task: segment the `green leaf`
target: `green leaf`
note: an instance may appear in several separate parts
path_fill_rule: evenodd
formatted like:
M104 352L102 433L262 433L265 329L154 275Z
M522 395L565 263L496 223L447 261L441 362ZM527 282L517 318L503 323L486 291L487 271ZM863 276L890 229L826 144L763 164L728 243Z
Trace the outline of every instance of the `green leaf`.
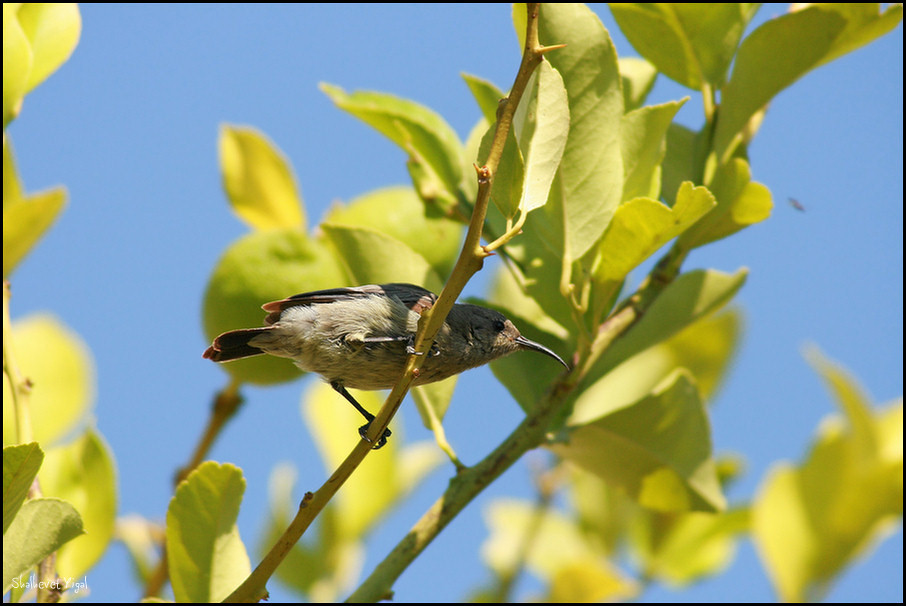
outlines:
M726 74L746 25L759 6L755 4L736 3L714 4L680 4L612 3L610 7L621 30L636 50L668 77L689 88L700 90L706 82L718 89L724 82Z
M631 111L624 115L621 122L621 146L624 172L623 201L637 197L659 198L660 193L660 166L665 154L666 146L665 142L667 131L676 113L689 98L681 100Z
M601 256L595 272L595 279L601 282L614 281L619 282L631 271L661 247L697 221L715 206L714 198L705 187L695 187L686 181L681 187L674 207L670 208L655 200L648 198L637 198L620 205L601 243Z
M496 114L500 101L507 96L492 83L476 76L468 74L461 74L476 101L484 117L488 124L494 124L496 121Z
M520 210L527 213L546 204L552 182L557 171L566 145L570 121L567 94L560 74L544 60L536 70L529 84L530 97L521 102L515 113L513 126L525 163L524 187L519 205Z
M69 503L55 498L40 498L31 500L23 504L15 518L3 536L3 593L9 590L13 580L29 570L68 541L78 536L84 532L79 514Z
M675 201L675 194L685 180L694 183L702 182L701 173L695 171L698 142L698 134L689 129L676 123L671 123L667 129L665 154L661 166L661 194L668 205L673 205Z
M210 276L203 302L203 323L205 334L209 340L228 330L261 326L265 317L260 305L299 293L335 287L339 284L349 284L349 277L327 243L309 237L299 230L285 229L252 232L231 244L221 257ZM288 381L299 377L302 371L288 360L264 355L219 365L238 381L259 384L269 384Z
M205 602L221 601L233 591L251 572L250 562L236 525L236 521L245 487L245 482L240 469L232 465L206 461L194 470L179 486L168 508L166 537L170 579L176 601Z
M902 4L895 3L889 4L884 12L880 13L880 3L822 3L821 8L835 12L847 20L846 27L839 35L828 53L819 64L824 64L869 43L894 29L902 21L903 9Z
M433 207L424 204L411 187L388 187L371 192L352 200L346 205L334 205L323 219L324 223L371 228L399 240L423 257L439 275L444 276L450 273L457 257L464 228L459 222L439 214Z
M531 215L525 231L530 232L545 224L541 229L556 234L548 243L559 257L572 261L583 256L602 235L620 201L623 172L620 148L620 121L623 114L623 100L616 52L608 33L599 20L586 6L575 4L546 4L541 7L539 34L541 43L547 45L566 44L566 47L547 54L546 58L562 77L569 98L570 131L553 189L559 190L541 212Z
M56 569L61 576L69 578L79 578L93 566L105 552L113 536L115 527L117 503L117 486L113 455L103 438L95 429L89 429L70 444L49 449L40 473L40 479L43 493L47 496L58 497L70 503L79 511L86 534L66 544L57 552Z
M680 245L687 250L707 244L731 235L749 226L767 219L770 215L773 205L770 191L762 184L752 181L749 165L741 158L734 158L719 168L710 186L718 205L680 237Z
M436 430L436 425L442 421L449 406L457 383L458 374L443 380L428 384L412 387L411 392L423 424L427 429Z
M53 444L83 421L92 408L94 396L94 369L90 351L78 336L53 316L46 314L36 314L19 320L14 324L12 334L20 367L34 385L28 399L28 411L20 411L20 414L27 414L30 421L31 438L43 444ZM9 443L21 442L21 437L15 435L16 425L12 399L7 392L9 385L4 381L4 442Z
M32 90L60 67L71 55L79 40L81 29L81 19L77 3L23 3L18 10L18 19L31 45L33 56L33 60L27 84L27 91Z
M646 349L630 358L581 391L574 403L569 422L573 424L584 424L630 405L645 397L672 374L681 369L694 378L702 400L706 401L712 395L730 362L739 330L737 316L732 313L724 313L717 316L704 316L669 338Z
M731 299L743 284L747 276L747 270L741 269L734 274L727 274L713 270L696 270L682 274L663 291L640 320L605 352L589 373L587 382L592 382L599 379L612 369L652 345L662 342L693 322L719 309Z
M420 104L383 93L360 91L348 94L339 87L323 83L320 88L337 106L362 120L400 146L409 155L410 173L418 179L414 182L418 193L427 201L436 201L444 208L454 205L458 199L461 183L466 175L462 144L455 132L438 114Z
M510 220L514 218L518 210L525 184L525 160L516 138L515 129L511 127L508 131L504 147L492 185L491 198L497 208L504 219ZM479 165L485 164L489 156L496 129L496 124L488 128L481 140L477 161Z
M695 386L685 372L676 372L649 395L629 406L588 422L571 418L568 423L566 443L556 442L549 446L555 453L602 477L610 483L620 487L642 506L660 511L721 511L726 504L717 479L715 466L711 456L710 430L707 417Z
M705 316L677 333L661 345L675 366L687 369L694 378L702 399L707 403L711 400L719 387L733 359L735 351L739 343L742 330L742 320L738 311L731 309L712 315Z
M22 505L44 459L44 454L37 442L8 446L3 448L3 532L5 533Z
M405 244L382 232L367 228L323 223L320 227L337 252L337 257L346 264L346 268L354 283L359 284L398 282L406 282L423 286L433 292L439 292L444 284L435 271L425 259Z
M832 580L849 564L870 550L877 541L888 534L902 516L903 478L903 399L878 410L872 408L848 374L813 351L809 356L831 388L845 415L832 415L821 422L807 458L801 465L779 464L767 474L753 504L753 537L760 556L781 599L788 601L818 600L822 598Z
M632 57L619 57L618 62L621 77L624 105L624 110L628 112L641 107L654 86L658 72L654 66L644 59Z
M338 540L361 540L366 532L441 461L439 452L429 443L419 443L402 448L403 438L398 421L391 424L393 434L381 451L381 456L372 456L365 459L356 474L352 475L332 502L336 508L336 529ZM310 387L303 400L303 414L320 453L327 474L331 473L346 457L351 449L360 439L357 429L363 423L360 414L327 384L319 383ZM375 393L349 390L362 406L376 414L384 400Z
M722 89L720 111L714 138L713 147L720 162L725 162L733 152L735 138L746 126L753 115L760 110L778 93L818 65L831 50L846 21L837 14L819 7L812 7L801 11L784 15L768 21L760 26L745 39L740 46L729 83Z
M610 307L626 275L666 243L687 229L713 208L715 199L705 187L693 187L691 183L684 181L672 209L651 198L637 198L620 205L601 241L593 268L594 305L598 316Z
M223 184L231 205L239 217L253 229L292 228L305 229L304 206L289 162L281 151L262 132L250 127L221 125L219 148Z

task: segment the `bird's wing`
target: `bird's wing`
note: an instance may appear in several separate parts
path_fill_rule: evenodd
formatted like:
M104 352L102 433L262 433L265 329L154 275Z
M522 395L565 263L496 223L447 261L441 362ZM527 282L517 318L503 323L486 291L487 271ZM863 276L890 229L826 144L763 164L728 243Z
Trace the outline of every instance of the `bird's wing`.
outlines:
M272 324L279 320L280 316L285 309L295 306L304 306L354 300L365 297L381 295L397 299L407 307L419 314L433 305L437 298L435 294L421 287L410 284L398 283L378 285L374 284L355 287L336 288L297 294L282 300L266 303L261 308L269 312L265 320L266 324Z

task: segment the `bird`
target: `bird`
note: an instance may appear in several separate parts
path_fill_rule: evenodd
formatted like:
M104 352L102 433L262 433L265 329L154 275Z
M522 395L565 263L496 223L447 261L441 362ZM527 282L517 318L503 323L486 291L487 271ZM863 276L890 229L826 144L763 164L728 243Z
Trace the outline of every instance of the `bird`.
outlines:
M346 389L373 390L392 389L404 372L407 356L415 352L414 343L419 317L437 301L437 295L422 287L406 283L389 283L336 288L303 293L262 305L267 314L262 327L233 330L220 334L204 352L202 357L221 363L263 354L291 359L299 369L320 375L366 419L367 423L358 429L364 439L374 417ZM421 361L413 385L422 385L439 381L518 351L535 351L551 357L568 369L568 365L552 350L523 336L513 323L498 311L472 304L458 303L453 305L430 350ZM381 448L391 434L388 428L372 448Z

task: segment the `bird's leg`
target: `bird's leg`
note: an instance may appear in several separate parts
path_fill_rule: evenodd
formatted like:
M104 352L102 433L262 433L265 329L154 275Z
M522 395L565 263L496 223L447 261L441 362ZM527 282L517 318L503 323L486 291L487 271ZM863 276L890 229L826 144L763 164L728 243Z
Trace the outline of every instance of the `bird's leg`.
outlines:
M358 430L361 437L368 440L366 435L371 423L375 417L356 401L340 381L331 381L330 386L347 400L361 414L362 414L368 422ZM382 447L386 444L388 437L393 433L387 428L372 449L378 449Z

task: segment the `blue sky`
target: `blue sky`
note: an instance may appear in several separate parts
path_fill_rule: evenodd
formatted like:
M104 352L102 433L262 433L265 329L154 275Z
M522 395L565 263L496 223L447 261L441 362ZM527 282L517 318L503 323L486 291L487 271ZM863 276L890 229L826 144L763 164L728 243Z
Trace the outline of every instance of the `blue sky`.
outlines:
M438 111L464 139L480 114L459 74L468 71L508 89L520 58L507 4L429 5L84 5L82 39L68 64L30 95L11 129L19 168L29 193L61 183L69 189L70 204L56 225L13 275L13 318L44 310L55 313L90 345L97 368L96 422L117 456L121 511L162 519L171 494L170 475L186 460L207 416L210 398L226 381L223 371L202 358L201 300L209 273L225 247L247 229L229 210L221 187L216 144L220 123L250 124L266 132L292 161L312 225L332 202L409 180L400 149L336 107L316 88L323 81L351 89L373 89L411 98ZM750 151L754 178L772 190L776 207L769 221L694 253L686 265L731 271L747 265L751 276L736 301L745 316L744 343L712 411L715 448L744 455L748 471L729 494L730 501L750 498L772 461L801 458L820 419L834 410L826 390L800 355L803 344L814 343L853 372L877 404L903 394L903 54L901 25L890 35L812 73L776 98ZM293 461L305 490L319 486L324 472L297 409L305 382L268 389L247 389L247 405L219 439L210 457L242 466L248 483L239 525L250 549L267 508L267 474L280 461ZM457 520L397 582L397 601L457 601L489 577L476 555L486 533L481 511L496 497L532 494L524 461L506 474ZM464 461L477 461L518 423L522 413L485 368L464 375L447 418L447 432ZM903 537L901 528L866 560L847 570L828 596L833 601L903 601ZM774 595L750 543L744 541L729 571L686 590L648 589L644 601L773 600ZM442 467L373 536L364 570L369 571L442 490L453 468ZM122 547L116 546L87 577L93 600L110 601L139 597ZM592 5L612 34L620 56L635 56L604 5ZM431 440L410 402L402 410L408 440ZM684 97L688 92L661 77L649 104ZM700 104L687 103L677 119L697 129L701 123ZM787 5L765 5L755 22L783 13ZM295 599L272 582L272 599ZM787 198L799 200L806 212L793 209Z

